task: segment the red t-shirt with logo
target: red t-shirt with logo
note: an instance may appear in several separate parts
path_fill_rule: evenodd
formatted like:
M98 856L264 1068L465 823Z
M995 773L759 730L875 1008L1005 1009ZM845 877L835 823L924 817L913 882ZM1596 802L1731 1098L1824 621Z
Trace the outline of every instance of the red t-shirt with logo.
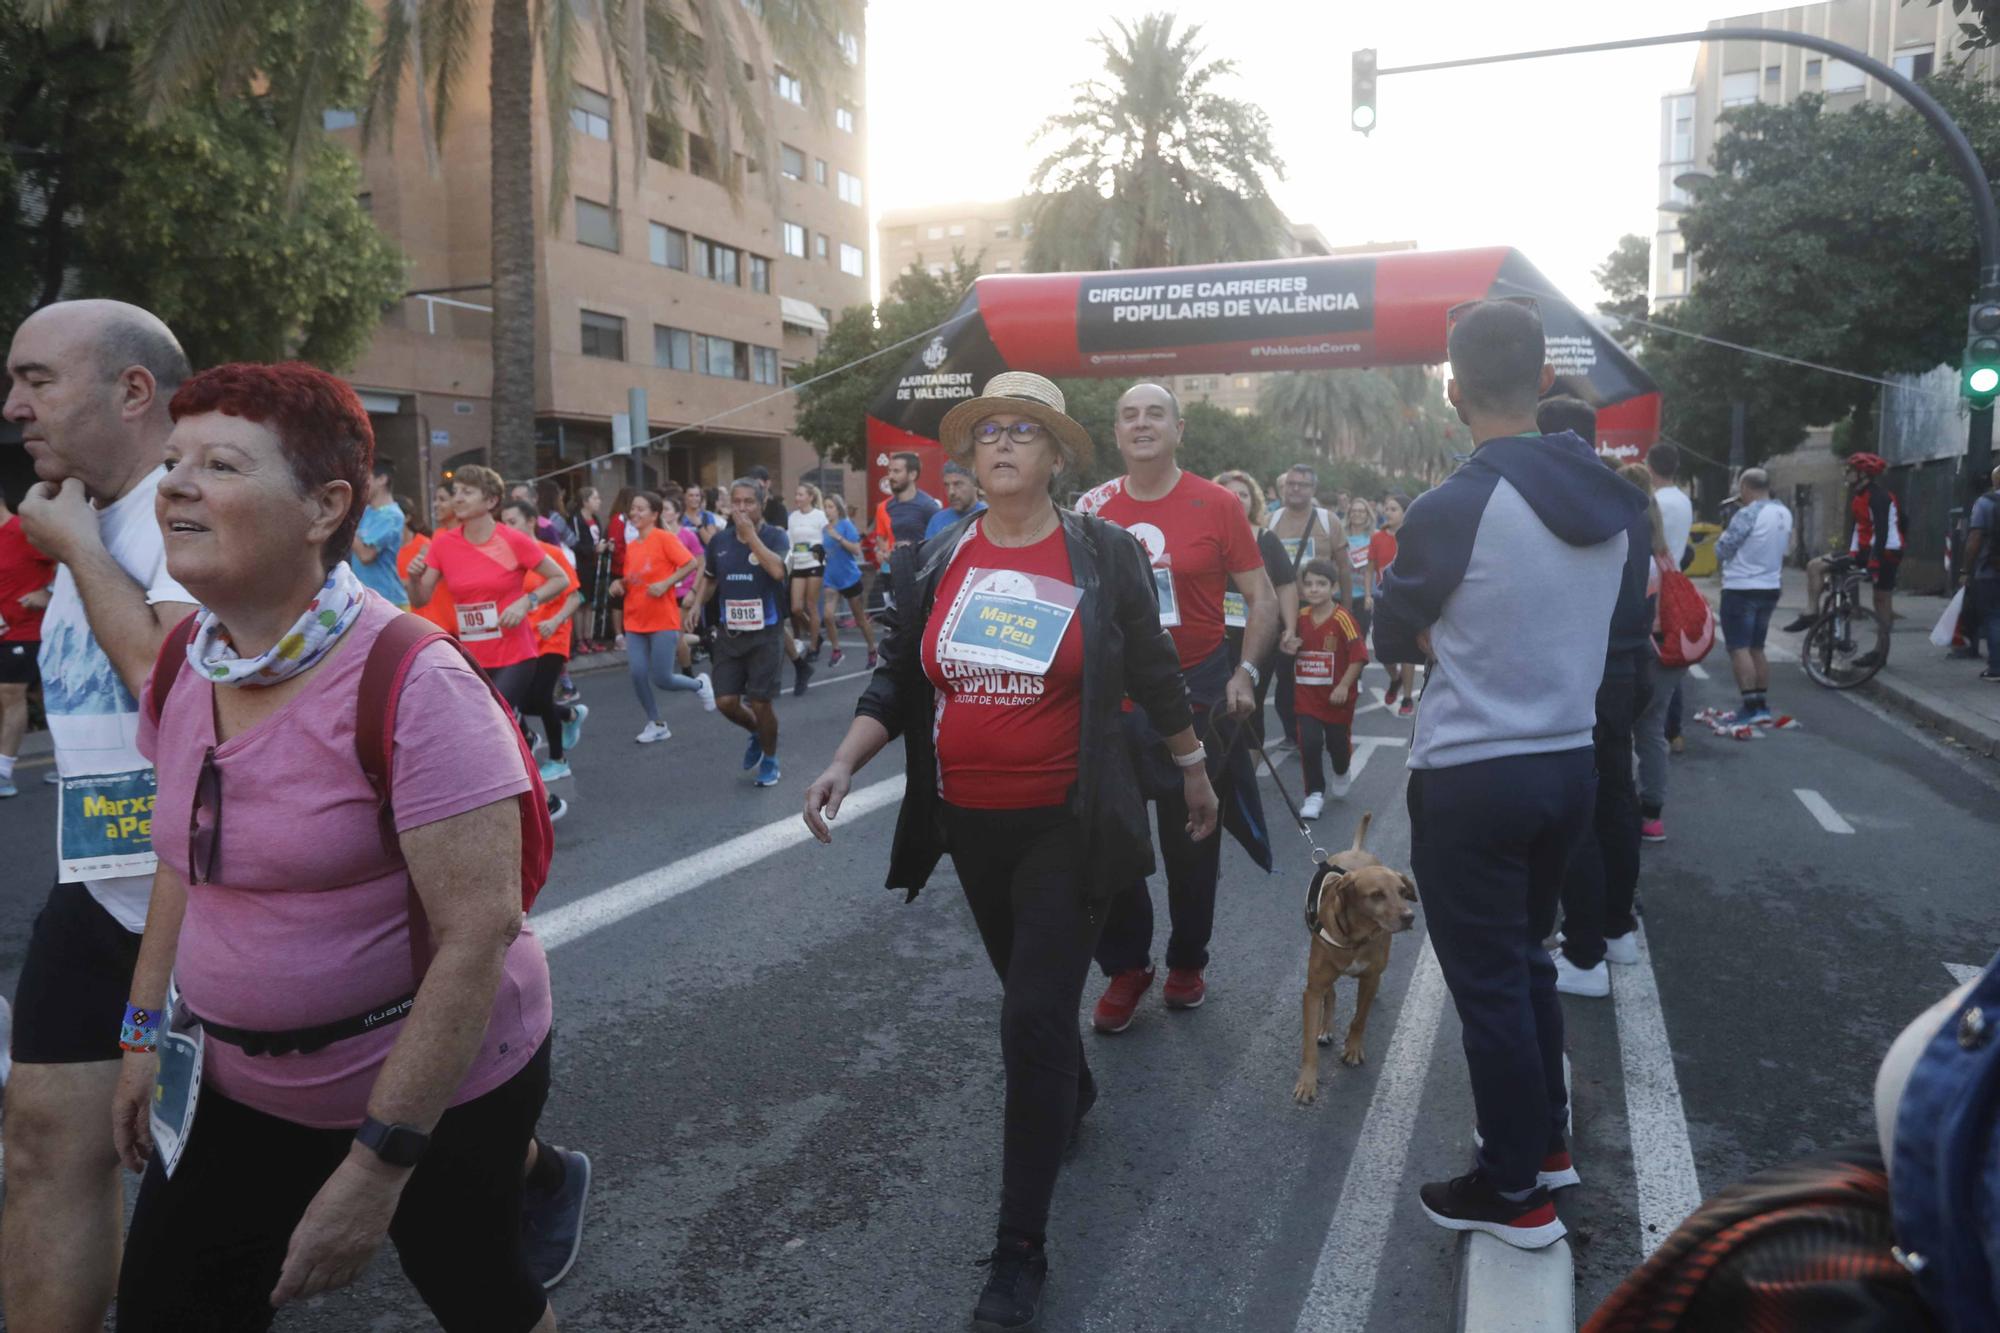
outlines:
M1225 633L1223 602L1232 575L1262 568L1263 561L1240 500L1231 491L1185 470L1172 490L1158 500L1139 501L1126 492L1126 478L1116 478L1086 493L1075 505L1078 512L1104 518L1138 537L1150 557L1161 596L1162 615L1184 670L1204 661L1221 646Z
M1311 609L1302 609L1295 632L1302 641L1294 662L1296 712L1328 724L1349 725L1353 721L1358 680L1343 704L1332 703L1332 690L1352 665L1369 661L1366 646L1357 624L1346 610L1335 604L1331 615L1322 623L1315 623Z
M457 634L472 658L490 672L540 655L536 635L526 617L511 629L500 626L499 614L525 594L525 573L539 565L546 555L533 537L502 524L496 524L492 537L476 546L458 529L437 533L426 557L454 599L458 622Z
M1075 617L1069 622L1047 674L1039 676L981 665L939 660L940 638L970 569L1005 569L1075 585L1062 528L1028 548L1002 548L990 543L976 525L943 575L921 645L923 667L937 693L933 728L941 797L951 804L970 809L1025 809L1063 804L1077 776L1081 726L1082 630Z
M44 611L21 606L19 599L23 596L47 587L55 580L56 562L26 540L19 517L10 517L0 528L0 620L5 622L4 631L0 631L0 642L34 642L39 640Z

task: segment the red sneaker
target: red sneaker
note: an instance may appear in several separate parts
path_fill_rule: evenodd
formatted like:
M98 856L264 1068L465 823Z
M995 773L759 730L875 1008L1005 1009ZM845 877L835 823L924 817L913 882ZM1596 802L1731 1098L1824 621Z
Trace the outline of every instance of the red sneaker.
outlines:
M1200 969L1171 969L1163 990L1163 999L1169 1009L1188 1009L1199 1007L1205 999L1205 983Z
M1098 1032L1108 1034L1120 1033L1130 1026L1140 999L1151 986L1155 972L1150 966L1143 969L1129 969L1115 974L1094 1008L1093 1025Z

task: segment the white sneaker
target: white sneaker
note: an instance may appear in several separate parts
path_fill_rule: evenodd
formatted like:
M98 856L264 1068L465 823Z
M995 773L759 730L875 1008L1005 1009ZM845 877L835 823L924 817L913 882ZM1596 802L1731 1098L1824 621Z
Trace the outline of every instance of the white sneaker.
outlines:
M1557 953L1553 959L1557 972L1556 989L1562 993L1593 998L1609 997L1611 987L1608 968L1603 961L1589 969L1581 969L1570 963L1564 955Z
M1353 784L1353 773L1336 773L1331 776L1329 789L1334 799L1341 800L1347 796Z
M1606 960L1611 963L1622 965L1636 965L1639 961L1639 956L1635 932L1629 932L1622 935L1605 938Z
M1300 815L1302 819L1310 821L1317 818L1323 813L1324 805L1324 798L1321 792L1311 792L1306 795L1300 807Z
M706 673L698 673L695 678L698 684L698 694L704 709L712 712L716 710L716 698L710 675Z
M649 722L635 738L638 743L649 744L670 739L672 734L669 727L663 722Z

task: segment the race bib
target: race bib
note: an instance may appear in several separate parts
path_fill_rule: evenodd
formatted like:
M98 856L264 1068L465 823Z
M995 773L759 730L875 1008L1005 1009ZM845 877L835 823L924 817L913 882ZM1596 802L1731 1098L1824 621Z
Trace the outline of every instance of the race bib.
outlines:
M1170 628L1179 626L1181 621L1170 567L1155 567L1153 572L1159 606L1161 627Z
M1048 672L1080 602L1080 591L1059 580L1006 570L971 568L941 627L937 650L940 661L1042 676Z
M1245 628L1247 624L1247 603L1241 592L1231 589L1224 592L1223 601L1224 625L1229 628Z
M149 872L157 865L150 838L157 788L153 768L125 772L71 776L62 778L58 822L61 882L71 883L89 879L106 879Z
M1294 675L1295 680L1300 686L1329 687L1335 683L1335 654L1327 652L1301 651L1296 656Z
M154 1151L166 1175L172 1177L184 1152L195 1118L202 1078L206 1034L179 1001L177 989L170 984L166 1016L160 1031L156 1084L149 1115Z
M737 632L761 630L765 627L765 608L762 599L725 599L724 607L726 628Z
M485 641L499 638L502 632L498 607L495 601L469 604L461 603L456 606L459 640L466 642Z

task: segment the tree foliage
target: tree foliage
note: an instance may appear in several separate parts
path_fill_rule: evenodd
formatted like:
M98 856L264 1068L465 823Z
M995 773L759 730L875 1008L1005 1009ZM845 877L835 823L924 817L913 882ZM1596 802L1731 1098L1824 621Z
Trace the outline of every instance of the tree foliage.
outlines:
M1364 460L1397 477L1430 484L1449 470L1452 454L1470 447L1469 435L1442 397L1435 374L1425 367L1407 366L1384 369L1340 369L1287 372L1269 374L1260 392L1259 409L1293 444L1294 454L1303 443L1305 457L1325 461Z
M888 286L879 305L853 305L840 313L816 357L793 372L800 381L829 376L799 388L795 431L830 461L858 469L866 466L865 416L869 403L894 380L911 352L908 347L885 351L943 323L955 311L979 272L976 261L968 261L962 253L955 253L953 269L940 278L913 264Z
M293 356L339 368L361 353L383 307L403 290L404 260L357 203L358 172L350 156L316 139L301 150L287 127L287 97L276 89L209 91L161 108L152 106L141 54L121 37L104 41L76 14L31 24L11 6L0 6L0 132L12 149L0 174L0 227L11 262L0 275L0 316L10 327L36 307L61 297L108 296L144 305L173 326L196 364ZM365 71L365 28L319 28L311 0L271 0L265 39L251 54L272 69L311 67L333 96L358 90ZM141 23L129 34L149 43L164 38Z
M1949 0L1959 28L1961 49L1971 51L2000 46L2000 0ZM1946 0L1928 0L1933 7Z
M1605 262L1594 271L1594 276L1605 292L1607 299L1598 303L1597 310L1617 321L1648 318L1651 278L1651 243L1644 237L1635 233L1622 236ZM1614 323L1615 335L1628 350L1638 342L1643 332L1642 326Z
M1731 403L1746 404L1750 461L1795 447L1809 427L1859 417L1860 438L1868 438L1877 385L1678 335L1694 334L1870 376L1924 371L1962 356L1967 303L1973 294L1977 249L1968 198L1934 134L1916 114L1871 103L1836 113L1810 93L1787 105L1753 105L1730 110L1715 150L1713 182L1702 186L1681 225L1696 280L1689 297L1653 318L1671 329L1646 338L1640 360L1663 388L1665 434L1719 458L1727 454ZM2000 161L2000 101L1960 67L1932 79L1929 88L1957 119L1984 161Z
M1108 78L1078 85L1074 108L1047 120L1037 136L1051 146L1030 180L1038 205L1026 265L1034 271L1066 271L1194 264L1273 257L1284 234L1284 219L1268 194L1268 179L1284 176L1264 114L1255 104L1220 95L1213 86L1235 70L1232 60L1206 60L1198 24L1179 30L1172 14L1154 14L1096 37Z

